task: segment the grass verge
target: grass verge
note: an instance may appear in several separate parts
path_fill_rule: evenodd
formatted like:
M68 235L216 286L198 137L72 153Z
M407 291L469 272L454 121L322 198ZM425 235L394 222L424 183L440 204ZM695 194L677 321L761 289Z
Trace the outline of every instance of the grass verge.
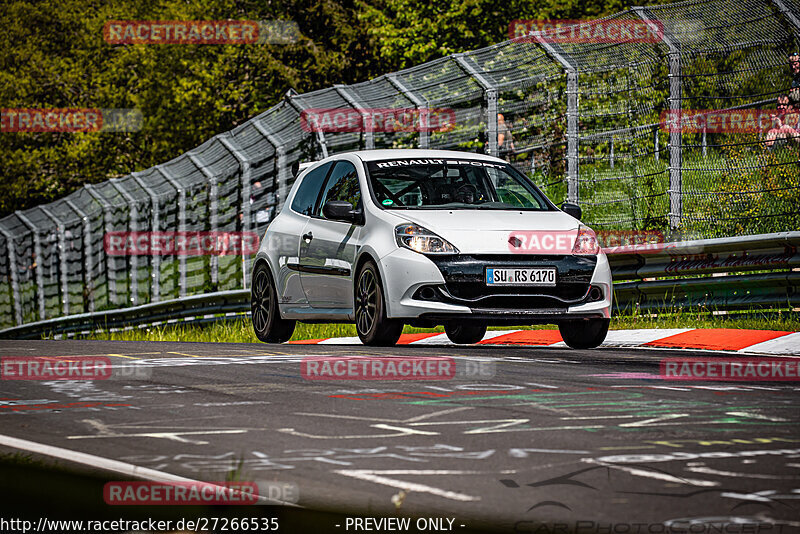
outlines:
M730 315L711 315L707 313L692 313L684 312L646 316L625 315L612 318L611 329L666 328L717 328L792 331L800 331L800 315L789 313L769 313ZM88 339L115 340L154 341L214 342L254 343L258 342L248 320L237 319L205 325L166 325L113 332L96 332ZM354 324L308 324L298 323L292 339L296 341L312 339L352 336L357 336ZM403 333L444 332L442 327L428 329L406 326ZM489 328L494 330L515 329L553 329L553 325L536 326L496 327Z

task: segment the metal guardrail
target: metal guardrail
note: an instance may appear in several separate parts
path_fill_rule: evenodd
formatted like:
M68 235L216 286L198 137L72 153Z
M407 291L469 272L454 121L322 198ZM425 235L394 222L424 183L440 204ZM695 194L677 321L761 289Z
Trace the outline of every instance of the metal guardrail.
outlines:
M614 280L637 280L615 284L615 311L626 313L641 311L701 309L712 311L730 311L746 309L794 309L800 307L800 232L783 232L732 238L710 239L658 244L654 247L644 246L631 250L608 254ZM726 273L751 273L733 275Z
M180 320L203 321L208 322L226 318L226 315L243 313L250 310L250 290L233 290L229 291L204 294L137 306L129 308L107 310L68 316L30 323L6 329L0 331L0 338L37 339L47 335L59 335L63 336L86 335L99 330L121 329L126 327L158 323L171 323Z
M703 309L709 311L729 311L749 309L800 309L800 231L731 238L710 239L636 246L608 250L614 280L626 280L615 284L615 313L627 313ZM109 330L149 324L185 321L209 322L248 312L250 308L250 290L233 290L186 297L127 308L80 314L31 323L0 330L0 338L34 339L47 335L73 336L86 335L98 330ZM727 275L732 272L749 274Z

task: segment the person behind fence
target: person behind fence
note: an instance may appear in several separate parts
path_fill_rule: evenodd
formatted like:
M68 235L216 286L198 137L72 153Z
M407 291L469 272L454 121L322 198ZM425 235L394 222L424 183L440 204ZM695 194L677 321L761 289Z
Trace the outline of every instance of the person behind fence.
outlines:
M766 133L765 147L772 150L785 146L790 139L796 142L800 143L800 128L798 111L790 104L788 95L782 95L778 97L777 108L778 114L771 115L772 121L771 129Z
M497 114L498 126L498 137L497 141L499 156L508 160L515 149L512 132L508 125L506 123L503 114Z

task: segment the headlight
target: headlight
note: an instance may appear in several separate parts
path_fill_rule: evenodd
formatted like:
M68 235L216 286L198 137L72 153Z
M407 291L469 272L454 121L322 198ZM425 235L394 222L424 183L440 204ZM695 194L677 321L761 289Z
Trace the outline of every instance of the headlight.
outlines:
M594 255L599 254L600 250L600 247L594 231L587 227L580 225L578 231L572 254Z
M416 252L424 254L456 254L459 252L457 248L441 237L421 226L414 224L404 224L396 227L395 231L397 244L402 247L408 248Z

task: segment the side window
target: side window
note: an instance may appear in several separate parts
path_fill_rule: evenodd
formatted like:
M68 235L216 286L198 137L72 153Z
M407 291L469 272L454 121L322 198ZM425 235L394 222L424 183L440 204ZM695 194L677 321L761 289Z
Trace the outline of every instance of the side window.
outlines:
M291 209L296 212L308 216L312 216L314 212L314 206L323 182L333 163L328 163L311 171L304 176L291 205Z
M359 204L361 199L361 195L356 168L352 163L345 161L339 161L336 165L327 182L324 189L319 206L317 206L316 215L321 216L323 205L329 201L336 200L349 202L355 209Z

